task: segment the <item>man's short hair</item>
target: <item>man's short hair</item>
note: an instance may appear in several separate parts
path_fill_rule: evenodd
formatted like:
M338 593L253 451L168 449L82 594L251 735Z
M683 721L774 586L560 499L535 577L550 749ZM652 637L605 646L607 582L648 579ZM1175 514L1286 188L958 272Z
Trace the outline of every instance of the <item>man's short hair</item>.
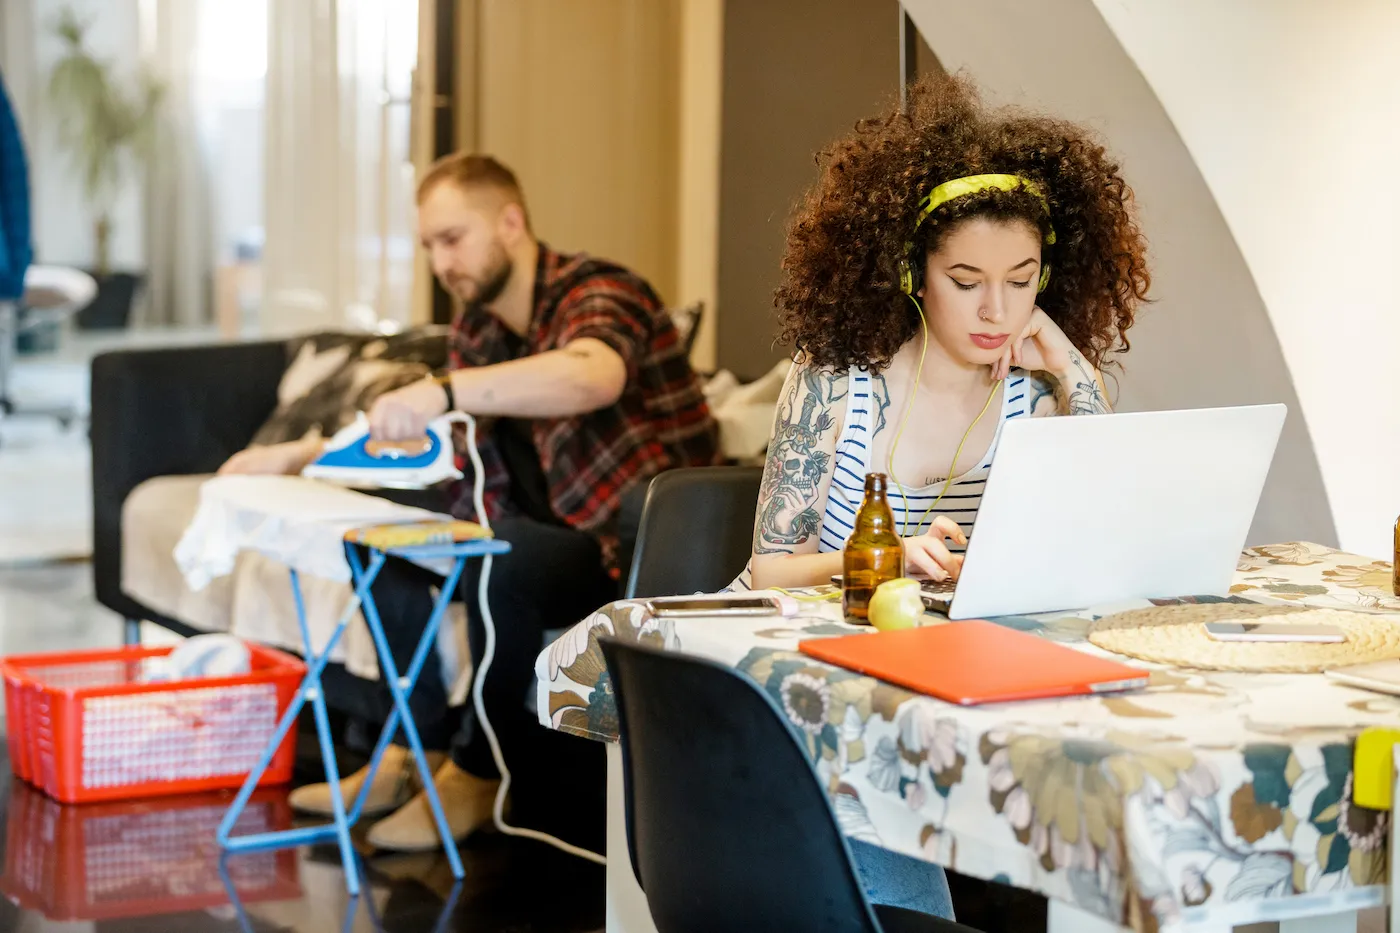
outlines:
M488 187L496 190L505 196L508 202L519 204L525 211L525 202L522 189L516 176L507 166L489 155L465 152L456 152L443 157L434 162L419 181L416 193L416 202L421 204L430 191L444 182L450 182L465 190L475 187Z

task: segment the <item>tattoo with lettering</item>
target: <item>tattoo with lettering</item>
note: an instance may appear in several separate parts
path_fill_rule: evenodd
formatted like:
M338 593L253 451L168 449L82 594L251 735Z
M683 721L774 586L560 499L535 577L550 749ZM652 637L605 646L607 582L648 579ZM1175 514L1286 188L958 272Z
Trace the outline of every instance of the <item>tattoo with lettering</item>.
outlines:
M886 413L890 406L889 392L884 373L871 377L871 396L870 403L873 416L871 420L873 427L871 433L872 439L880 433L886 426Z
M844 374L840 376L804 368L779 401L776 413L776 425L760 490L760 509L754 532L754 550L755 554L792 553L792 548L809 540L820 528L821 514L817 506L821 481L830 468L830 454L818 448L823 434L834 427L833 407L845 394Z
M1069 354L1072 369L1065 376L1062 383L1067 396L1068 415L1102 414L1110 412L1111 408L1102 391L1092 367L1076 351L1071 350Z

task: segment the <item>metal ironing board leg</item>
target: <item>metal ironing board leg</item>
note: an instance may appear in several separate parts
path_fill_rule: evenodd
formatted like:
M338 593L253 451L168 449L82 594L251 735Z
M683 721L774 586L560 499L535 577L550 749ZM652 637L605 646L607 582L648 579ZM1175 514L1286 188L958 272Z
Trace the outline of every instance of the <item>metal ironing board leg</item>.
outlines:
M454 877L460 881L464 875L459 853L447 823L435 785L433 772L428 766L418 730L408 705L408 697L416 683L431 647L435 643L440 623L455 592L468 556L452 554L446 547L442 556L454 558L453 565L437 598L406 674L399 674L384 633L381 619L371 593L365 592L362 610L378 655L381 679L390 690L394 707L382 730L371 758L368 775L363 783L352 810L351 823L358 819L383 754L400 724L403 728ZM347 546L347 556L354 579L363 577L360 559L352 546ZM370 548L372 569L382 564L386 553Z
M216 838L226 853L257 851L336 840L340 849L350 896L360 893L360 880L349 830L357 822L384 751L400 725L404 729L453 873L458 882L465 876L461 860L445 818L407 699L418 680L468 558L509 552L509 545L489 538L452 543L383 550L369 547L370 561L366 568L353 547L346 546L355 591L321 652L313 652L299 576L294 568L290 573L293 595L308 665L307 674L256 767L250 773L220 825ZM362 610L376 648L382 678L391 693L394 708L377 742L366 777L352 807L347 810L334 757L334 747L320 681L323 670L356 610ZM312 704L326 777L331 786L333 822L302 828L234 837L231 832L281 742L308 699ZM452 565L405 674L400 674L390 650L371 590L389 556L421 560L452 560Z
M420 640L407 671L401 679L406 695L412 692L436 637L443 617L459 582L467 558L460 558L455 563L443 585L427 624L424 635ZM349 814L349 820L352 825L357 821L367 800L373 779L383 754L392 740L400 720L400 713L396 704L381 732L370 759L370 772L357 795ZM360 560L353 547L347 546L347 560L351 567L353 578L358 579L362 573ZM365 609L367 615L372 612L381 628L376 605ZM376 653L380 646L376 640Z
M216 839L227 853L259 851L336 839L346 871L347 887L352 895L358 893L358 875L352 870L354 855L342 797L339 792L339 776L334 757L334 748L320 682L321 675L344 631L383 566L382 556L357 582L354 592L321 652L314 652L306 620L305 607L299 576L295 568L289 572L298 623L308 665L303 681L257 764L248 776L219 826ZM334 818L332 823L281 831L233 837L232 830L276 751L308 699L312 702L323 763L333 790L331 795Z

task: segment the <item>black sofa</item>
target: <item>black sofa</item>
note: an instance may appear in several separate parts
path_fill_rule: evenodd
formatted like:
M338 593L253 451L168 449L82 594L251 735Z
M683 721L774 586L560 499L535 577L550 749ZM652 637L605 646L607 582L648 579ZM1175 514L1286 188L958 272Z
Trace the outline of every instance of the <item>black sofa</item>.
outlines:
M166 617L130 598L122 589L122 508L127 497L140 483L158 476L212 473L229 457L245 447L276 406L278 384L289 363L287 344L278 340L250 343L111 352L94 357L91 368L91 422L94 590L98 602L128 619L128 640L134 640L133 620L148 619L186 636L199 633L180 620Z

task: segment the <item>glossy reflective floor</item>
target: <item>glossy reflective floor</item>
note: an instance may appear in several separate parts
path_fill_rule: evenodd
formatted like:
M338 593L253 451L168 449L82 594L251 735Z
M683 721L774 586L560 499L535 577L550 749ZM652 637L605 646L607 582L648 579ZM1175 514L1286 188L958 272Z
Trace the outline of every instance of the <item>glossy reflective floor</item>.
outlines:
M221 864L213 832L230 798L217 795L63 807L10 775L8 754L0 746L0 933L215 933L286 933L470 931L512 933L593 931L603 928L603 869L531 842L481 832L462 846L466 880L456 886L442 855L376 857L366 849L361 863L365 894L353 902L347 895L338 852L331 846L235 856ZM119 638L119 622L91 599L89 566L81 563L0 570L0 654L111 645ZM284 792L262 792L250 803L241 832L294 825ZM314 777L314 745L304 749L302 774Z

